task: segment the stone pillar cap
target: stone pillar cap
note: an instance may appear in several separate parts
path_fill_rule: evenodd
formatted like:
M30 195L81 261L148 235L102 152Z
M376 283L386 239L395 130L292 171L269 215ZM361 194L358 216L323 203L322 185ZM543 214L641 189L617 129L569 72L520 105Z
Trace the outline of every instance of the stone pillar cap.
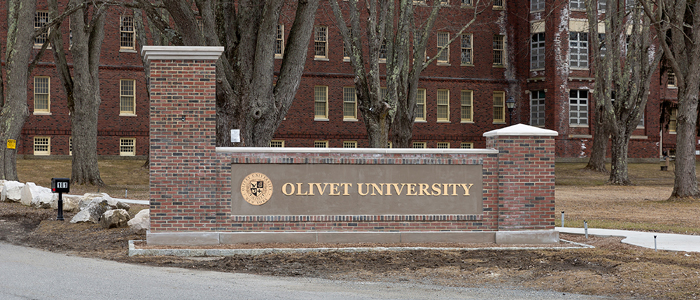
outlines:
M219 57L224 50L224 47L220 46L143 46L141 53L146 61L157 60L218 60Z
M528 125L522 124L518 124L507 127L486 132L482 135L485 137L500 136L558 136L558 132L553 130L545 129Z

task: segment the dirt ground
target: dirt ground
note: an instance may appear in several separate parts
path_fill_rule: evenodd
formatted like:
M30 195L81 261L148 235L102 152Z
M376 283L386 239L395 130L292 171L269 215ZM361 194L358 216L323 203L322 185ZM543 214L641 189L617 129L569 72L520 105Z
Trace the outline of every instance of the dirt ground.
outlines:
M0 241L70 254L139 264L282 276L300 276L348 280L428 283L448 286L477 287L485 285L509 287L517 287L606 296L618 299L700 299L700 253L655 251L622 244L619 238L604 238L561 235L562 239L593 245L594 249L541 250L413 251L349 253L336 252L292 254L271 254L256 256L241 255L223 258L127 257L127 240L141 240L146 236L124 228L104 230L97 225L55 221L56 211L24 207L16 203L0 203ZM666 187L561 187L557 186L557 210L566 210L573 223L582 218L595 219L595 214L611 214L625 222L638 217L650 222L670 223L691 222L690 227L696 227L700 214L699 204L677 203L665 203L662 196L669 194ZM492 247L496 245L442 245L453 247ZM678 213L678 207L691 210ZM281 247L308 245L271 245ZM73 214L64 214L67 221Z

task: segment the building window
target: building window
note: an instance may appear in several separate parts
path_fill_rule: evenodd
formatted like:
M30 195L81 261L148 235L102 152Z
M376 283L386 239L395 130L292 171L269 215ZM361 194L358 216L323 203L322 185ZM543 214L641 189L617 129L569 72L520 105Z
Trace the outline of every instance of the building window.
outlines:
M461 5L464 6L472 6L472 0L461 0Z
M601 57L605 57L607 50L605 42L605 33L600 33L598 34L600 46L599 52Z
M677 129L677 121L678 109L676 108L672 108L670 117L669 122L669 126L668 126L670 134L671 133L676 133Z
M343 119L346 120L357 121L357 98L356 91L354 87L343 87Z
M269 147L282 148L284 147L284 141L282 140L271 140L269 146Z
M533 91L530 93L531 101L530 108L531 110L530 125L535 126L545 126L545 92L542 90L538 91Z
M328 141L314 141L314 148L328 148Z
M460 144L460 148L463 149L473 149L473 143L469 142L463 142Z
M357 142L355 141L344 141L343 144L343 148L357 148Z
M314 34L314 47L315 53L314 51L315 58L326 59L329 57L327 56L328 50L328 35L327 26L316 26Z
M504 0L494 0L493 3L493 8L496 9L502 9L504 5Z
M387 47L385 39L380 46L379 55L379 62L382 63L386 63L387 55Z
M314 91L314 119L328 120L328 96L327 92L328 88L327 86L315 86Z
M570 32L570 59L569 59L571 68L585 69L588 68L588 33L584 32Z
M473 91L469 90L461 90L461 122L473 122Z
M606 7L607 5L606 0L598 0L598 11L600 12L604 12L606 11Z
M437 89L437 122L449 122L449 90L445 89Z
M50 77L38 76L34 78L34 113L50 113Z
M449 0L439 0L439 4L444 6L448 6L449 4Z
M638 122L637 128L644 128L645 126L645 113L646 112L642 111L639 113L641 114L639 124Z
M667 75L667 86L670 88L675 88L677 87L676 76L675 78L675 73L671 72L668 72Z
M390 140L387 144L387 148L393 148L393 144Z
M413 142L412 144L412 148L426 148L426 142Z
M72 137L69 137L69 155L72 155Z
M503 35L494 35L493 38L493 52L494 50L493 56L493 64L496 66L503 66L505 63L505 40Z
M277 58L281 58L283 57L284 47L284 25L282 24L278 24L277 27L276 32L277 32L276 36L275 47L275 57Z
M121 16L120 29L120 50L135 50L135 38L134 23L133 16Z
M584 10L586 9L585 4L585 0L570 0L570 9L573 10Z
M34 137L34 155L50 155L50 137Z
M545 69L545 36L544 31L540 33L536 33L532 35L531 44L531 70Z
M493 92L493 123L505 123L505 92L501 91Z
M462 34L461 37L461 65L473 65L473 35L471 34Z
M425 107L426 90L424 89L417 89L416 100L415 121L422 121L422 122L426 121L426 105Z
M530 11L532 12L539 11L543 11L545 7L545 0L531 0L530 7Z
M120 156L135 156L135 138L121 138L120 141Z
M45 11L37 11L35 13L34 26L35 30L39 30L48 23L49 13ZM48 29L47 31L35 37L34 43L34 47L38 48L42 47L47 40L48 34L47 35Z
M570 90L569 102L569 124L573 126L588 126L588 90Z
M447 32L438 32L437 35L437 48L439 52L441 49L445 49L441 53L440 51L437 59L437 63L442 64L448 64L449 62L449 47L448 43L449 39L449 33Z
M437 148L440 149L449 149L450 147L450 143L448 142L438 142L437 144Z
M121 79L120 82L120 115L135 115L135 80L127 79Z

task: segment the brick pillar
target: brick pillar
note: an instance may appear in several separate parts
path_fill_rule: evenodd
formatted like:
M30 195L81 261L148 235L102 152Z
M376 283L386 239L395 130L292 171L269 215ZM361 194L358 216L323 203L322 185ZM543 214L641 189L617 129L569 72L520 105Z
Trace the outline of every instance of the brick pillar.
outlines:
M215 88L216 61L222 52L224 47L191 47L143 46L142 55L150 64L150 175L151 231L155 232L167 230L184 231L202 230L198 226L207 220L214 219L213 214L208 208L216 201L210 191L214 188L216 179L215 152L216 142L216 109Z
M519 124L513 126L484 133L487 143L487 148L493 148L499 151L497 164L498 180L498 230L553 230L555 218L555 144L554 137L559 134L555 131Z

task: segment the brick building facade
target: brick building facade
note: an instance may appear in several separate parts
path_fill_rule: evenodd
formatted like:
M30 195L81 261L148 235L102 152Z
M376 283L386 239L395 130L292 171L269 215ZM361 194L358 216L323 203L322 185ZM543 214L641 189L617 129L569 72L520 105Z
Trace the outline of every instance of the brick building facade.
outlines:
M582 0L570 0L568 4L549 0L513 1L497 0L478 16L476 22L451 44L446 57L428 67L422 74L419 88L423 96L413 134L414 147L441 148L482 148L487 146L482 133L512 124L523 123L557 131L556 154L558 159L578 159L588 157L592 142L594 100L591 93L595 83L587 40L587 22ZM363 122L352 96L353 74L351 65L343 56L342 42L328 3L322 0L316 19L316 27L310 41L306 66L294 103L274 136L272 146L301 147L367 147L368 141ZM148 100L139 46L131 36L135 34L128 9L113 8L108 12L101 61L101 85L102 101L98 126L98 151L100 155L146 155L148 151ZM63 89L57 77L50 52L36 68L30 80L28 101L30 114L18 146L19 153L29 155L69 155L70 123ZM675 102L676 94L668 74L657 71L644 115L630 142L630 158L657 159L663 149L673 149L675 144L675 122L671 113L671 124L660 124L662 102ZM429 58L437 54L439 39L452 38L474 13L471 0L442 0L443 6L426 51ZM42 79L35 81L39 77L48 79L48 110L37 109L35 102L44 96ZM281 24L280 44L284 44L292 24ZM429 5L416 0L416 9L419 13L431 9ZM504 102L509 98L515 99L515 108L510 114ZM133 99L133 108L123 108L123 99ZM38 12L46 11L46 2L39 1ZM3 27L0 34L6 34L7 29ZM7 10L2 3L2 14Z

